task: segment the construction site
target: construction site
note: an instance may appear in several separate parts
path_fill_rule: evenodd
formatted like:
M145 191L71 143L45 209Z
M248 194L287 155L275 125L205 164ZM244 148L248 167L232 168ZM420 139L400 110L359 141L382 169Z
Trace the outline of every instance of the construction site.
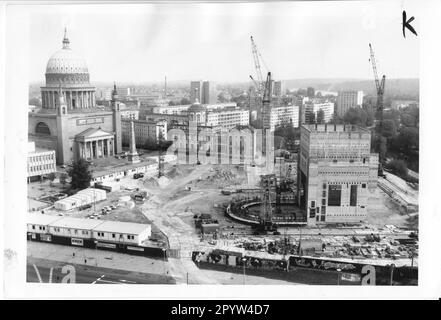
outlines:
M393 279L401 283L416 284L418 260L418 190L398 177L382 170L382 159L371 152L369 130L349 125L305 125L301 123L300 151L289 159L282 157L265 159L276 163L269 173L266 167L244 164L233 165L181 164L162 161L162 154L158 155L158 173L142 175L128 174L113 182L106 198L85 209L76 208L62 214L97 219L150 223L152 227L152 239L167 248L168 261L173 275L190 274L201 283L208 283L198 268L221 264L226 272L233 272L237 268L261 269L270 274L272 269L289 271L293 268L312 268L337 272L346 271L357 276L347 276L359 284L362 265L377 266L379 274L402 268ZM269 129L272 103L272 79L269 71L265 82L260 71L259 54L252 38L253 58L258 72L256 84L258 113L263 119L263 129ZM374 63L374 69L378 92L378 110L381 127L382 101L385 77L379 83ZM44 209L46 214L61 214L56 207ZM51 193L40 195L46 198ZM61 190L53 190L54 195Z

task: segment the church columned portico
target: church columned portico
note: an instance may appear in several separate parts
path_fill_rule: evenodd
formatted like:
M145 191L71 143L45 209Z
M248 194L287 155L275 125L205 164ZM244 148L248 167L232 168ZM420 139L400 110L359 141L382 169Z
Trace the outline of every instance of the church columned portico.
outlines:
M79 157L89 160L102 158L112 156L114 155L114 137L113 133L109 133L104 131L100 129L89 128L75 137L75 140L78 145L79 153Z

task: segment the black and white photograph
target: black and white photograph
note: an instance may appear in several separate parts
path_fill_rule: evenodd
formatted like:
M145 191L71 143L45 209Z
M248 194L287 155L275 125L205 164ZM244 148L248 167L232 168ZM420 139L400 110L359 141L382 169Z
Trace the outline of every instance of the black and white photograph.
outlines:
M434 30L424 25L431 8L412 1L340 1L176 2L90 3L36 2L3 3L5 21L4 132L4 276L6 296L59 297L86 297L100 291L104 297L121 296L133 288L141 298L147 288L158 288L157 294L182 296L194 289L193 296L209 297L219 287L227 297L235 297L235 291L273 295L270 288L280 288L288 296L300 295L306 285L324 292L340 286L357 295L368 285L379 289L392 287L403 295L430 281L421 271L432 269L429 249L424 250L420 239L439 253L439 239L429 237L422 225L439 225L439 216L427 197L436 202L436 186L425 183L427 177L436 180L435 171L423 170L423 158L432 158L426 146L424 157L420 155L420 129L432 150L438 144L436 123L424 125L439 100L430 67L422 56L431 52L424 30ZM432 280L430 295L440 289L439 277ZM83 293L70 291L76 284L88 284Z

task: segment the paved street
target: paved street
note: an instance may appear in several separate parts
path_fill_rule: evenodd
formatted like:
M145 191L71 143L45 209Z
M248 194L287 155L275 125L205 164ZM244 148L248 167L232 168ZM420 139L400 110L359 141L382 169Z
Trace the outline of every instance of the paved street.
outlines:
M66 263L50 260L34 258L28 258L27 269L27 282L59 283L69 283L68 279L72 277L74 283L101 284L175 284L175 280L171 276L160 275L152 273L145 273L91 266L76 264Z

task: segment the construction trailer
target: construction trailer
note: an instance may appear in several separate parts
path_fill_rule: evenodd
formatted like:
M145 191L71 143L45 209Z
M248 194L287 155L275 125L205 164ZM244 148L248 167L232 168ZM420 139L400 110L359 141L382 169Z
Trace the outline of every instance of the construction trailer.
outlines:
M81 207L86 205L95 203L106 199L106 191L101 189L91 188L86 189L82 190L75 194L71 196L55 202L54 205L57 210L67 211L70 210Z

